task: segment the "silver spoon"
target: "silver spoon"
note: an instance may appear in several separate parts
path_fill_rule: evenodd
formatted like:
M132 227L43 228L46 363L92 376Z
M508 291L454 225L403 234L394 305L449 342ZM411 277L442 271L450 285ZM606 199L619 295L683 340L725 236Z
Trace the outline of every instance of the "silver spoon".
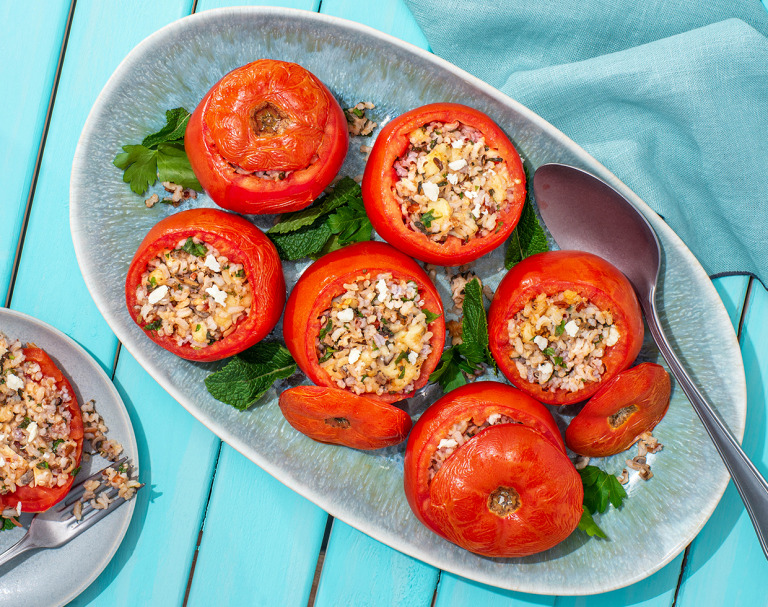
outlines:
M669 344L658 319L655 296L661 261L659 242L648 221L618 192L591 174L571 166L547 163L536 170L533 180L533 189L540 212L548 229L561 248L586 251L601 256L615 265L628 277L636 291L650 331L660 351L702 422L724 462L749 514L764 552L768 558L768 484L741 448L738 442L694 384Z

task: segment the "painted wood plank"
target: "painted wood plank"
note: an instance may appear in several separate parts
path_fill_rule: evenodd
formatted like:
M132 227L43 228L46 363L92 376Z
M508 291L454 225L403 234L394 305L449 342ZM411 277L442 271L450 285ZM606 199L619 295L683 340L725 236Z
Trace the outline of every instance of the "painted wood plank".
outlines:
M54 81L69 10L69 2L59 2L46 6L15 2L0 3L0 36L5 50L0 65L0 79L4 84L4 91L0 98L0 115L5 118L0 139L0 181L4 189L4 198L0 206L0 305L6 300L25 211ZM34 30L34 37L28 34Z
M307 605L327 518L325 512L286 487L227 445L223 445L217 468L188 602L189 607L213 605L252 605L286 607Z
M441 575L434 607L457 607L469 605L475 605L485 607L525 607L531 605L551 606L555 604L555 596L535 595L508 591L477 583L455 575L444 572Z
M337 519L333 526L315 602L315 607L335 607L341 605L364 607L379 605L396 605L400 607L416 607L430 604L437 579L437 570L417 560L396 551L374 540Z
M707 524L691 545L677 602L679 607L691 607L697 605L768 605L768 562L761 551L753 528L735 488L730 484L720 504ZM765 381L768 376L768 351L765 346L768 340L768 293L758 281L753 281L751 296L747 309L740 342L747 380L747 417L743 448L764 476L768 476L768 386Z
M69 226L68 194L72 159L84 122L98 94L119 63L135 45L158 28L188 13L191 8L191 0L158 3L148 0L126 3L117 1L105 2L81 0L77 4L41 167L11 307L28 313L59 328L81 344L111 373L117 341L90 297L76 262ZM44 284L45 294L40 291Z
M123 349L116 368L115 383L129 412L138 443L140 463L139 480L147 485L137 495L137 505L128 532L116 554L105 570L89 588L69 605L76 606L133 607L139 605L182 605L188 577L220 444L219 439L189 414L152 379L127 351Z

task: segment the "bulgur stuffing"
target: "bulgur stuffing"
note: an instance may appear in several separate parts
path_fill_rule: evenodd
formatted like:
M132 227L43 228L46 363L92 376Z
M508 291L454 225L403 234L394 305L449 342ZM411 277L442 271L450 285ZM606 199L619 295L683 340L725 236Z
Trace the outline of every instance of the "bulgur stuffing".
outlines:
M344 285L346 292L333 299L331 306L319 318L319 333L316 344L319 363L339 388L349 389L357 394L370 393L377 394L411 392L415 380L419 377L422 365L432 351L430 343L433 334L428 329L429 320L422 300L416 282L393 278L391 273L378 274L374 277L368 273L357 276L353 282Z
M193 199L197 197L197 193L194 189L185 188L181 185L171 182L162 182L164 189L173 195L170 197L166 197L161 200L158 194L153 194L144 201L147 208L153 208L159 201L177 207L185 200L191 198Z
M450 277L450 286L452 299L454 303L454 307L452 311L458 315L462 313L463 309L463 304L465 296L465 288L467 283L475 279L479 280L482 288L482 281L477 275L470 271L460 272Z
M82 508L105 509L116 499L130 500L134 497L135 493L142 485L136 480L130 478L127 465L123 464L115 468L110 466L102 471L100 480L95 479L86 481L83 485L85 491L81 499L74 504L73 514L78 521L82 519L84 512Z
M369 119L366 115L366 110L374 109L375 105L370 102L359 102L354 106L344 110L347 121L348 131L351 136L371 136L374 129L378 126L377 123Z
M520 423L509 417L500 413L492 413L488 418L479 423L472 418L458 422L451 427L440 440L430 462L428 478L430 482L448 458L452 455L455 450L487 427L499 424L512 423Z
M181 240L174 249L163 250L149 262L136 293L137 299L136 310L144 330L153 330L162 336L174 336L178 345L188 344L195 348L204 348L227 336L235 330L237 323L245 319L249 313L252 301L252 291L243 266L230 260L211 245L195 237Z
M575 392L581 389L584 383L600 381L605 369L602 360L606 349L616 344L621 337L613 322L610 310L601 310L587 299L574 291L567 290L550 296L542 293L523 307L508 323L509 339L512 350L510 356L516 364L519 373L530 382L537 383L545 390L554 391L558 389Z
M430 240L441 243L452 236L466 242L473 238L484 237L500 228L498 216L514 198L518 189L524 187L520 179L511 180L506 163L500 156L498 150L489 147L480 131L456 120L451 123L433 122L411 131L409 147L393 166L399 177L392 192L400 204L405 223L412 230L426 234Z
M17 340L11 341L0 332L0 494L7 494L22 486L51 488L66 485L77 465L76 456L77 442L69 437L72 417L67 405L73 397L66 388L59 389L54 378L43 375L39 364L25 359L21 342ZM6 517L19 515L19 507L2 515Z

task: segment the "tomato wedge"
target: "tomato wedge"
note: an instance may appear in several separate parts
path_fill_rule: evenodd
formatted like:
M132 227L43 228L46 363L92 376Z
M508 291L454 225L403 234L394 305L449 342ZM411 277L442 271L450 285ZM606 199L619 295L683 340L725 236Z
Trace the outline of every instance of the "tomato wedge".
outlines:
M399 444L405 440L412 425L411 417L404 411L394 406L363 396L358 396L343 389L313 386L300 386L283 391L279 397L279 405L282 412L292 427L316 441L340 445L363 450L372 450Z
M407 443L404 466L404 487L407 500L417 518L434 532L466 549L488 556L522 556L547 549L565 538L576 526L580 518L583 491L579 476L568 458L555 420L543 405L519 390L497 382L476 382L453 390L429 407L413 427ZM458 445L455 434L464 435L464 442Z
M66 390L73 398L65 405L71 416L69 437L76 442L75 459L78 465L81 461L84 431L81 411L74 391L70 383L45 351L35 346L30 345L22 350L28 361L39 363L43 377L52 377L60 391ZM64 498L69 491L74 481L74 476L70 476L68 480L64 485L57 487L18 486L15 491L4 495L0 494L0 510L6 508L16 508L20 501L22 512L44 512Z
M185 148L196 177L215 203L226 209L249 214L283 213L305 208L329 185L340 169L348 148L347 124L343 111L329 90L311 73L297 64L262 58L236 69L224 76L206 95L190 117L185 135Z
M610 379L633 363L641 348L644 334L642 313L631 283L617 268L602 258L586 252L560 250L533 255L514 266L503 279L496 291L488 314L489 336L489 347L501 371L514 385L541 402L556 405L572 404L586 399L594 394ZM609 311L617 340L609 346L610 341L595 341L595 346L604 352L599 360L605 369L597 379L581 382L582 387L574 390L540 384L536 377L523 376L512 355L516 352L516 344L510 339L509 322L539 296L553 297L566 291L571 301L581 300L574 307L587 306L583 301L588 301L599 309L601 314ZM547 356L553 378L558 364L569 373L567 355L554 356L546 350L550 346L554 352L560 341L570 335L568 322L548 333L549 343L531 346L545 329L540 327L535 328L536 335L523 336L523 343ZM580 319L573 325L587 322ZM567 306L567 302L554 305Z
M338 384L320 364L317 347L320 334L324 329L320 323L324 312L330 308L334 299L348 291L343 285L355 282L357 277L367 274L374 278L380 274L391 274L394 280L412 281L416 283L419 296L423 302L422 310L429 311L433 316L427 327L432 336L429 341L432 350L421 365L418 376L414 378L412 391L380 394L368 393L367 397L391 403L407 398L427 383L430 374L436 367L442 354L445 338L445 325L442 303L435 287L427 275L415 261L387 244L373 241L354 244L325 255L309 267L300 278L290 295L286 305L283 328L286 345L302 371L317 385L333 387Z
M131 317L156 344L183 358L203 362L219 360L241 352L264 338L278 322L285 302L285 285L281 262L273 244L256 226L240 216L215 209L201 208L180 212L163 219L150 230L139 246L128 271L125 289L127 307ZM187 342L179 346L174 335L159 335L157 330L148 329L140 317L141 307L138 303L137 289L142 283L142 276L151 260L163 251L174 249L180 241L193 236L215 248L232 263L242 264L246 279L251 287L252 299L247 316L236 324L234 332L205 347L196 347Z
M435 103L408 111L389 122L378 136L366 165L362 185L362 191L367 213L377 233L388 242L406 254L426 262L443 265L458 265L475 260L503 243L515 227L521 215L526 195L525 173L518 153L501 128L486 114L464 105L452 103ZM445 220L438 211L432 210L422 215L420 224L427 227L417 229L405 218L401 205L409 203L396 195L396 185L400 178L395 165L409 150L412 133L431 123L454 124L458 123L480 132L485 141L485 150L495 150L494 157L488 160L497 168L483 173L483 183L494 178L505 169L508 177L507 187L496 185L488 189L489 203L499 207L489 233L479 237L482 227L473 235L456 237L457 227L443 240L439 242L428 237L433 222ZM454 172L455 162L449 163L448 156L437 160L440 171L427 180L440 184L439 196L432 206L449 209L449 201L443 196L454 197L447 191L456 189L454 203L460 204L471 199L478 202L476 220L480 221L479 203L478 190L470 180L464 181L464 171L469 177L469 168L478 160L472 157ZM431 157L440 147L425 142L425 150L430 165L436 161ZM452 156L460 152L455 148L446 145L446 152ZM458 185L448 180L449 174L462 181ZM506 197L493 189L505 189ZM464 141L472 141L474 134Z
M651 431L663 418L669 406L671 391L671 383L669 375L663 367L654 363L642 363L617 375L606 383L585 405L570 423L566 431L566 443L572 451L590 457L603 457L623 452L636 442L643 433Z

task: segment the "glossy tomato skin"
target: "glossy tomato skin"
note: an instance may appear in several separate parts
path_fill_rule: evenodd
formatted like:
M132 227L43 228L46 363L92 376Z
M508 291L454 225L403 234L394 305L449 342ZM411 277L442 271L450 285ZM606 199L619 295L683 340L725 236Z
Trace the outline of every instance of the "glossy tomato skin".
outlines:
M127 308L132 319L143 328L138 316L136 290L149 261L164 249L173 249L184 238L196 237L213 246L233 262L242 264L252 290L252 303L247 317L239 322L231 334L202 349L198 349L186 344L178 346L173 336L159 336L156 331L145 331L148 337L165 349L185 359L202 362L206 362L223 359L243 351L264 338L278 322L285 302L286 291L281 262L273 244L258 228L242 217L216 209L200 208L176 213L158 222L148 233L139 246L129 268L125 286Z
M392 405L364 396L360 396L338 388L313 386L299 386L283 391L279 397L279 406L284 416L294 428L316 441L340 445L363 450L373 450L395 445L404 441L412 425L411 417L404 411Z
M388 242L406 254L426 262L441 265L460 265L474 260L496 248L504 242L517 224L524 205L526 193L525 173L518 153L508 138L489 116L477 110L464 105L451 103L436 103L414 109L399 116L387 124L378 136L366 165L362 185L363 197L367 213L377 233ZM394 167L395 161L406 152L410 132L433 121L449 123L457 120L482 132L489 146L498 150L505 162L512 182L517 182L513 201L498 216L499 229L490 235L472 240L466 244L453 236L441 244L431 241L422 233L413 231L405 225L400 207L392 191L398 179Z
M27 346L23 351L26 359L39 364L43 376L53 378L59 390L66 390L72 397L66 407L71 415L70 428L70 438L76 442L75 459L78 465L81 461L84 431L81 410L74 391L70 383L45 351L35 346ZM0 510L6 508L15 508L20 501L22 505L22 512L44 512L63 499L69 491L74 481L74 476L70 476L67 482L63 486L52 488L42 487L20 486L12 493L0 495Z
M431 340L432 352L422 365L420 375L414 383L414 391L425 385L431 372L437 367L445 343L445 324L442 303L434 285L420 266L412 259L385 243L371 241L354 244L325 255L309 267L300 278L290 295L286 304L283 328L286 345L302 371L317 385L333 387L334 383L318 362L315 343L320 331L319 320L321 314L330 307L332 299L346 292L342 284L351 282L362 273L391 273L394 278L402 278L416 281L425 304L423 308L439 315L427 327L434 334ZM412 396L413 392L366 396L370 398L392 403Z
M467 549L488 556L521 556L547 549L569 534L580 520L583 492L579 477L566 455L565 446L554 419L543 405L517 389L497 382L477 382L452 390L427 409L414 426L408 438L404 467L404 487L407 500L417 518L434 532ZM471 419L482 422L495 413L510 417L516 423L503 423L486 428L460 446L445 460L433 479L429 480L430 462L441 441L455 424ZM501 517L487 509L488 497L500 486L513 488L523 500L524 508L511 517Z
M555 405L567 405L582 401L593 395L610 379L631 365L639 353L643 341L644 331L641 309L631 283L617 268L602 258L586 252L561 250L542 253L527 258L513 267L502 280L495 293L488 315L489 347L500 369L513 384L539 401ZM573 290L586 297L603 310L610 310L620 337L616 344L607 348L602 359L605 367L601 381L585 383L583 389L573 392L558 389L554 392L543 390L539 385L521 377L510 355L513 348L508 339L508 321L532 299L542 292L552 295L565 290Z
M328 89L311 73L297 64L267 59L262 59L236 69L223 77L206 95L190 117L185 135L185 148L194 172L204 189L219 206L237 212L251 214L283 213L304 208L320 195L337 174L345 158L349 142L344 112ZM253 176L253 171L292 171L284 179L274 180ZM245 170L248 174L237 173L233 164Z
M606 383L585 405L570 423L566 431L566 442L569 448L579 454L591 457L604 457L623 452L636 442L643 433L649 432L661 421L668 409L671 392L670 376L662 366L652 363L642 363L617 375ZM621 412L621 416L611 418Z

